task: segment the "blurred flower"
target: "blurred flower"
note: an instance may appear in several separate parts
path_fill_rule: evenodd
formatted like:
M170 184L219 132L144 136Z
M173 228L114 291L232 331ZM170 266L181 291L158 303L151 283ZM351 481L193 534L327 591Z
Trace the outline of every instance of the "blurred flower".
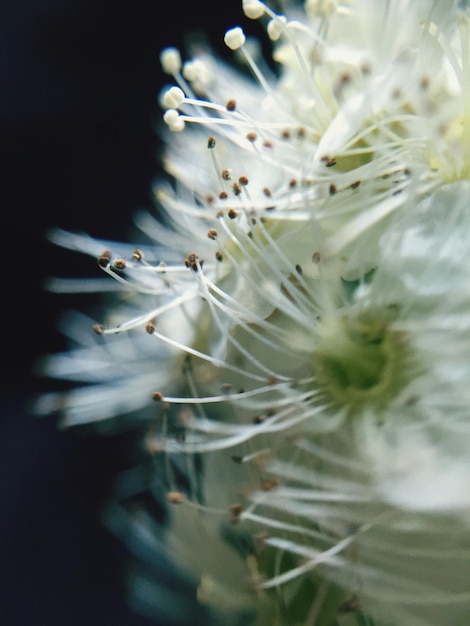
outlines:
M38 412L61 411L68 426L130 415L136 425L148 424L143 444L152 462L148 488L159 503L165 491L171 519L163 540L161 525L141 507L128 509L124 502L144 488L138 480L125 485L123 503L111 509L108 522L148 559L166 558L197 590L197 598L224 624L345 626L351 624L404 625L461 624L470 609L468 523L470 359L468 282L470 137L469 24L466 3L307 0L303 8L292 2L285 17L257 0L244 1L245 16L263 22L273 43L273 64L266 64L239 26L226 32L225 41L256 79L226 66L211 53L198 48L185 64L176 48L162 51L162 66L175 81L161 95L168 144L164 165L174 184L160 184L155 193L163 220L140 214L136 220L148 240L137 248L57 231L51 236L58 244L97 256L100 267L116 280L117 297L92 336L75 316L66 327L78 348L46 360L45 373L88 383L65 394L48 394L38 402ZM136 594L170 615L177 602L168 582L146 574L134 579Z

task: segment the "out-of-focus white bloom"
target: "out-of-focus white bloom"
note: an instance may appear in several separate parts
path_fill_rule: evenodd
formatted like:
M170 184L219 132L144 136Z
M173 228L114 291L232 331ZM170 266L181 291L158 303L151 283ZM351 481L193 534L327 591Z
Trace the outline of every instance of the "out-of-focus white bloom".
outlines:
M161 95L168 142L164 165L175 184L159 185L155 193L164 224L143 213L136 219L148 242L138 248L56 231L56 243L96 256L102 269L116 280L117 298L92 335L73 319L67 330L79 347L46 363L47 373L88 384L65 395L50 394L40 400L38 412L61 411L70 426L130 414L137 423L150 422L144 445L155 461L153 489L163 481L172 505L171 524L163 546L159 527L149 515L118 509L122 525L131 527L148 554L167 554L198 588L198 599L214 611L217 623L280 626L342 626L370 623L380 626L462 625L470 609L469 481L470 321L469 258L470 234L470 64L469 17L465 3L401 0L397 2L308 0L303 8L293 2L282 16L258 0L245 0L245 16L262 21L273 44L274 73L265 67L239 25L227 32L224 41L255 76L253 81L200 49L185 63L175 48L162 51L162 66L175 80ZM154 594L168 607L172 593L158 580ZM143 577L139 590L153 588Z
M470 498L467 487L470 477L468 404L470 400L470 305L468 249L470 245L469 182L451 183L420 203L382 236L378 268L372 277L342 295L326 280L316 280L279 298L279 307L261 322L244 326L239 316L225 336L225 373L208 377L203 363L188 363L188 376L193 392L191 398L161 398L164 403L185 405L179 416L186 425L185 441L166 441L156 433L147 440L150 449L186 453L209 452L202 483L206 525L219 527L230 509L236 510L237 530L251 538L261 589L271 590L281 614L269 613L259 623L291 623L289 615L303 612L299 624L313 614L318 624L328 623L332 602L339 614L353 596L360 610L382 624L460 624L470 609L470 559L468 533ZM223 578L214 573L214 601L224 598ZM319 588L315 573L350 591L350 596L325 582ZM210 576L202 558L196 562L205 581ZM188 523L181 535L193 542ZM310 313L303 319L307 306L300 296L310 299ZM324 592L328 599L317 605L314 599ZM190 506L183 515L200 517ZM288 308L294 302L297 316Z

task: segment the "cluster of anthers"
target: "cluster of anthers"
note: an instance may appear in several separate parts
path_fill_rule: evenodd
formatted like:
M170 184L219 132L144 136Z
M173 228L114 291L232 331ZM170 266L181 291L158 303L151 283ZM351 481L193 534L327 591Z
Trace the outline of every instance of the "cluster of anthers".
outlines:
M218 623L268 626L402 626L463 625L470 609L469 480L470 406L469 277L470 71L469 14L466 2L427 0L306 0L303 6L288 2L283 16L259 0L243 0L245 17L261 21L274 45L270 67L240 26L227 31L225 41L242 66L236 71L203 49L183 64L179 50L166 48L161 55L162 68L174 80L161 97L168 144L164 165L173 183L159 183L155 193L161 218L139 213L135 220L148 241L137 248L57 231L52 236L58 244L96 256L101 269L115 280L116 297L106 320L94 325L95 337L83 331L83 321L73 316L67 329L79 346L46 362L48 374L86 383L62 395L50 394L40 399L39 413L60 409L67 426L130 415L138 425L148 424L143 444L155 463L150 490L166 489L171 521L162 540L162 529L145 511L126 513L126 534L130 525L148 557L166 555L197 588L197 597ZM186 624L190 619L169 582L145 573L134 586L142 601ZM72 289L102 290L102 282L79 281ZM114 523L128 509L114 509Z

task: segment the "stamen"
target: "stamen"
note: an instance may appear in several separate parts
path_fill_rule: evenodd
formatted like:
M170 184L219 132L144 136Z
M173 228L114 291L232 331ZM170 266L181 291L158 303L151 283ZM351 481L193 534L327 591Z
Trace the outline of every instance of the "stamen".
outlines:
M165 400L164 401L170 404L191 404L200 405L216 403L232 402L265 394L272 394L273 390L281 390L285 388L288 383L284 382L280 382L277 386L269 385L262 387L258 387L253 390L230 394L225 393L217 396L197 397L174 397L164 396L158 392L154 393L159 401Z
M275 308L280 307L284 313L291 317L303 326L310 329L310 319L300 312L298 307L291 302L280 293L276 294L271 293L271 290L265 289L263 292L263 298L274 305ZM266 277L256 263L251 265L252 272L248 272L236 259L231 253L227 246L224 244L224 253L229 258L237 272L239 272L250 285L253 289L258 290L259 285L257 285L255 278L252 274L256 274L263 283L266 283ZM246 237L247 248L241 242L226 225L225 220L221 220L221 224L229 237L246 258L250 258L248 247L254 246L249 237ZM256 252L264 254L264 251L255 246L254 248ZM272 267L272 262L267 266ZM283 283L285 280L281 274ZM239 236L244 236L241 232Z
M226 370L246 376L253 380L261 382L265 382L265 376L255 374L232 364L195 349L187 345L160 333L154 331L153 335L162 341L188 354L195 356L220 368Z
M335 557L353 543L357 536L354 534L340 541L334 546L328 550L321 552L316 551L291 541L274 537L266 539L267 545L301 556L305 557L309 560L299 567L293 568L284 573L274 577L260 585L262 589L267 589L284 584L314 569L319 565L325 563L332 565L340 565L341 561Z

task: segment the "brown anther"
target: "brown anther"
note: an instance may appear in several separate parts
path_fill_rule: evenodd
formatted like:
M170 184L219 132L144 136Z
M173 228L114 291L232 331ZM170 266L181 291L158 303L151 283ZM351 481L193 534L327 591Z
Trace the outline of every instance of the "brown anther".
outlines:
M181 492L173 491L172 491L167 493L167 499L169 503L174 504L180 504L185 501L185 496Z
M281 137L284 139L290 139L291 134L289 129L283 129L281 132Z
M232 184L232 189L235 196L239 196L242 192L242 189L240 185L236 182Z
M122 259L116 259L113 264L116 269L122 270L126 268L127 266L126 262Z
M223 261L223 256L221 252L220 251L216 251L215 256L216 260L219 262Z
M337 192L337 188L335 184L333 183L331 183L329 187L329 191L330 195L335 195Z
M265 207L264 206L265 211L272 211L276 209L275 205L269 205ZM261 219L263 219L262 217Z
M303 139L305 137L306 133L305 128L301 127L300 126L297 130L297 136L299 139Z
M222 179L226 181L230 180L231 178L231 172L229 169L225 168L224 168L221 173Z
M233 98L232 98L228 100L226 104L226 109L229 111L235 111L236 107L236 100Z
M212 194L208 194L206 197L206 202L210 204L214 202L215 200L215 196Z
M326 161L325 162L326 167L331 167L335 165L336 165L337 162L335 158L331 158Z
M278 383L279 381L277 377L273 375L269 375L266 379L266 383L269 385L274 385Z
M138 248L134 248L132 255L132 259L135 261L140 261L143 259L144 255L142 251Z
M271 191L268 187L264 187L266 188L263 188L263 192L266 197L271 197L272 193L271 195Z
M248 141L252 142L252 143L256 141L257 137L258 136L256 132L252 131L246 134L246 137Z
M291 188L295 188L297 185L297 180L295 179L291 179L289 182L289 187Z
M231 219L235 219L238 215L238 213L235 209L231 208L230 208L227 213L229 218Z
M218 196L220 200L225 200L229 197L228 196L227 192L223 191L221 191Z
M255 217L251 217L250 221L252 225L256 225L257 221Z
M348 83L352 80L351 74L347 73L349 72L345 72L341 74L340 78L340 82L342 86L346 85Z
M266 420L267 416L263 414L259 415L258 415L253 418L253 424L254 424L258 425L263 423Z
M423 76L421 79L420 84L420 88L423 90L427 90L429 87L430 82L428 77L427 76Z
M349 185L352 190L356 189L360 186L361 182L361 180L358 180Z
M231 515L230 520L233 524L239 521L241 513L242 513L243 509L242 505L239 503L235 503L230 506L229 510Z
M319 264L321 260L321 253L319 252L314 252L312 256L312 262L315 264Z
M192 269L194 271L198 271L198 266L202 267L204 262L202 258L201 260L198 255L196 253L192 253L188 255L188 256L184 261L185 266Z
M220 386L220 390L224 393L227 393L231 391L233 386L229 383L224 383Z
M300 264L296 264L295 268L298 274L301 275L302 275L303 271L301 266Z
M221 208L221 210L217 211L216 216L216 218L220 218L224 216L224 212Z
M106 267L109 263L111 259L112 255L111 251L108 250L104 250L98 258L98 264L102 267Z
M238 180L239 184L243 186L247 186L249 182L249 180L247 176L245 175L241 175Z
M263 142L263 147L269 149L273 148L273 145L271 141L266 140L266 141Z
M213 136L209 136L207 144L207 146L209 149L213 149L215 147L216 143L216 141L214 137Z
M261 481L260 488L263 491L270 491L277 487L279 483L278 482L277 480L273 479L265 479Z
M152 320L148 322L145 327L145 331L149 334L153 334L155 331L156 326L155 324L155 320Z
M105 327L101 324L94 324L92 327L93 331L98 335L103 335L104 333Z
M216 229L210 229L207 234L208 238L213 240L214 241L218 234Z
M162 393L157 391L156 391L152 393L152 399L157 402L158 402L162 401L164 397Z

